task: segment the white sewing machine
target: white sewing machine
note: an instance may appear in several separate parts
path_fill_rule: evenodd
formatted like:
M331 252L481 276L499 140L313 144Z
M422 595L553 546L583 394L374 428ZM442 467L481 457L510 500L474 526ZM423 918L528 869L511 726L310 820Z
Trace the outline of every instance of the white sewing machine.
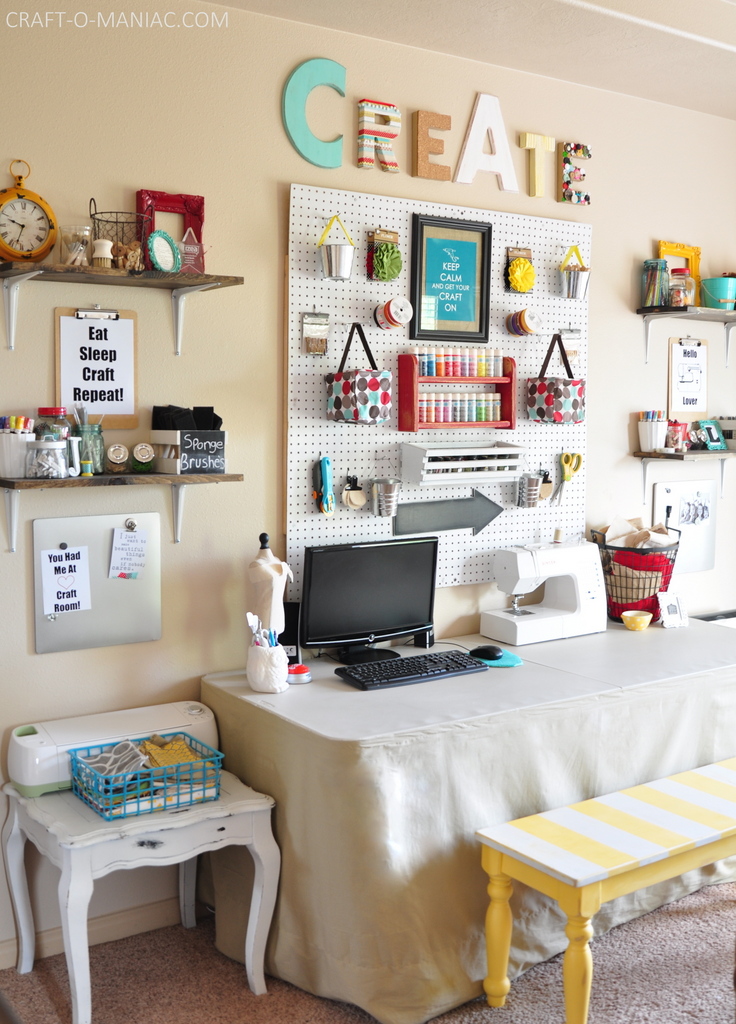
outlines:
M480 612L480 633L484 636L507 644L520 645L604 631L607 623L607 602L598 546L588 541L578 544L533 544L497 550L493 556L494 579L499 589L512 596L511 608ZM520 599L543 585L545 589L542 601L536 604L520 606Z

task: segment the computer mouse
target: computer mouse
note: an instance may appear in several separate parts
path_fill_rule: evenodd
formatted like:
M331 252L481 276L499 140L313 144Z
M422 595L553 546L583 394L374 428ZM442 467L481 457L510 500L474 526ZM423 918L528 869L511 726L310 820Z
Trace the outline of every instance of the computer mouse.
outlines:
M480 646L469 651L470 655L481 660L490 661L496 661L502 658L504 653L502 649L496 645L488 645L486 646Z

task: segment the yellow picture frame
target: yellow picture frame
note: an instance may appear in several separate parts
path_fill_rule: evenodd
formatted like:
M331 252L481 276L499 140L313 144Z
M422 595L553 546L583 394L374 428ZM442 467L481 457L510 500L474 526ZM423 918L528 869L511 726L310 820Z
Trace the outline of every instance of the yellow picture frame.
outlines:
M695 294L695 305L699 307L701 303L700 296L700 261L701 251L700 247L689 246L682 243L671 242L660 240L658 244L658 255L660 259L672 256L685 260L691 275L695 282L696 287Z

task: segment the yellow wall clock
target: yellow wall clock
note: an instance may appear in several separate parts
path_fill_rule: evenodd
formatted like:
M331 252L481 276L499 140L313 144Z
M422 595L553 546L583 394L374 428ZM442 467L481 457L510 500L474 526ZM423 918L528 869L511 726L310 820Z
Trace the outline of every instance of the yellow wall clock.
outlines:
M13 160L9 166L10 174L16 179L13 186L0 190L0 259L14 261L41 261L51 252L57 238L57 221L54 212L42 197L26 188L24 182L31 172L30 164L23 160ZM19 164L25 165L28 171L25 175L13 173L13 167Z

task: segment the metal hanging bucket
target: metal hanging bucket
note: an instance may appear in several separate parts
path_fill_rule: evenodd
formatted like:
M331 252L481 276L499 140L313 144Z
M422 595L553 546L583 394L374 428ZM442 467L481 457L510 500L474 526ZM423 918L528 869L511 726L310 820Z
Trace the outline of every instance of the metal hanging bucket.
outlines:
M590 269L585 266L577 245L571 245L568 250L560 267L561 287L561 292L564 297L581 300L586 298L590 277ZM578 264L570 264L570 260L575 255Z
M323 276L327 279L338 280L348 280L351 276L354 258L355 246L338 215L334 215L329 221L318 243L321 252ZM325 240L331 228L337 222L347 238L347 243L331 243L325 244Z

